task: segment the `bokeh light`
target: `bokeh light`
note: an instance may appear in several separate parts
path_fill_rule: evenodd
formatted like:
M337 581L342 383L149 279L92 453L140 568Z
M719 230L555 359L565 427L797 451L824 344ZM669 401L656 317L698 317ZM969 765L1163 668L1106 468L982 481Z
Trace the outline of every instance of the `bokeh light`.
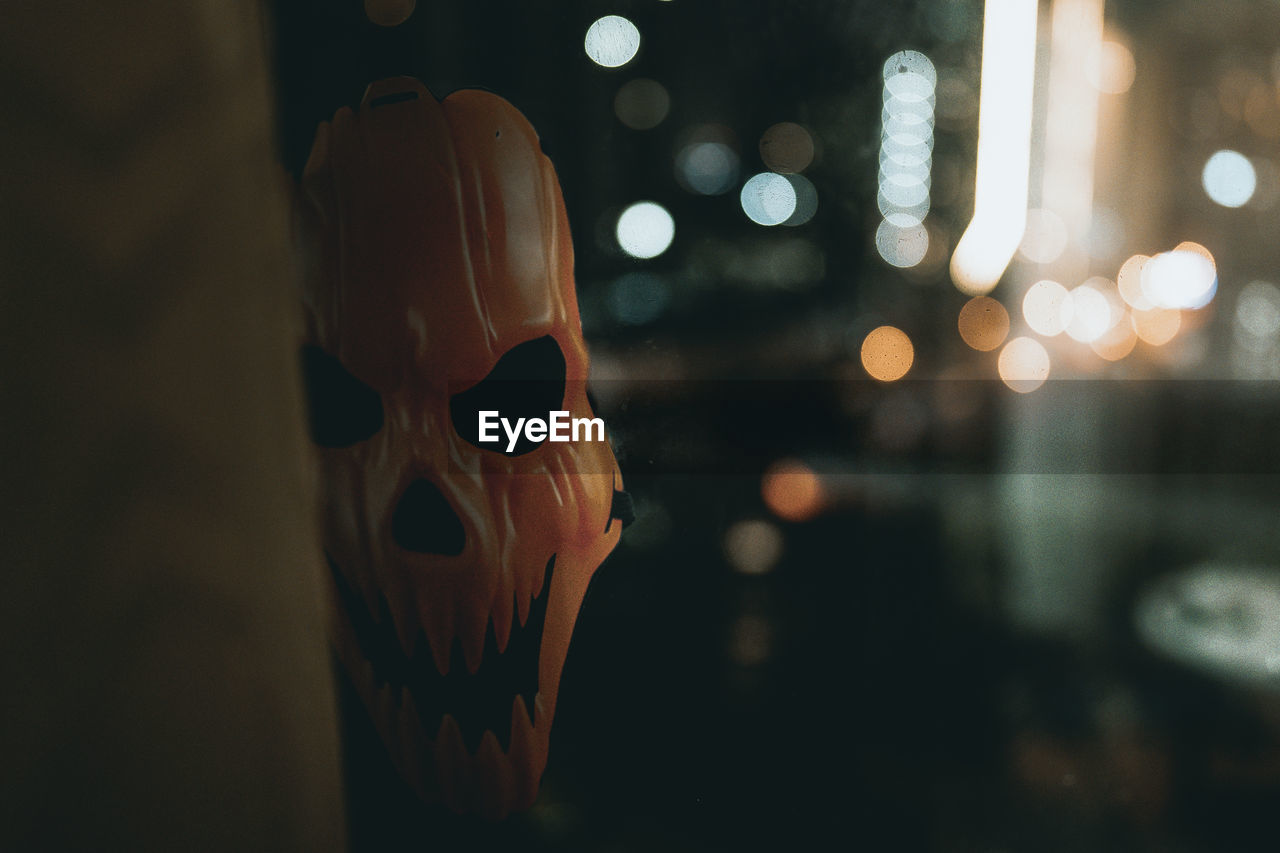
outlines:
M587 56L598 65L608 68L620 67L631 61L636 55L640 47L641 37L638 28L627 18L615 15L608 15L597 20L588 28L584 41L584 46Z
M1207 261L1214 269L1216 274L1216 261L1210 251L1202 244L1192 241L1184 241L1175 246L1174 251L1180 251L1191 252L1198 255Z
M1008 335L1010 327L1010 320L1008 312L1000 302L990 297L980 296L969 300L961 309L958 319L958 330L965 343L973 349L984 352L994 350L1002 344Z
M1036 208L1028 211L1025 231L1019 250L1025 259L1038 264L1048 264L1056 261L1067 247L1069 238L1067 228L1061 217L1049 210Z
M1136 76L1136 62L1132 53L1126 45L1114 40L1108 40L1101 43L1098 61L1095 65L1086 66L1086 73L1091 84L1101 93L1115 95L1125 93L1131 88Z
M665 208L655 202L643 201L629 206L619 217L615 232L618 243L625 252L633 257L644 259L656 257L666 251L673 241L675 228L673 218Z
M1051 338L1065 331L1074 314L1072 296L1063 285L1051 280L1043 280L1036 283L1029 288L1023 299L1023 315L1029 327L1038 334Z
M924 256L914 265L902 268L908 279L921 284L934 284L945 270L950 254L950 234L936 218L921 225L926 230Z
M905 214L892 214L877 227L876 240L877 251L885 261L895 267L904 268L912 267L920 263L927 255L930 241L927 228L917 220Z
M796 204L794 212L781 224L792 227L805 224L811 220L818 210L818 193L812 182L802 175L798 174L786 174L786 179L791 183L796 195Z
M1043 346L1033 338L1025 337L1017 337L1010 341L1001 351L998 361L998 372L1003 382L1013 390L1019 393L1028 393L1037 389L1047 380L1050 369L1049 355Z
M1121 267L1117 276L1118 291L1121 297L1129 306L1138 311L1146 311L1156 307L1142 292L1141 274L1146 263L1150 260L1149 256L1138 254L1127 259Z
M1102 337L1118 320L1113 314L1111 305L1105 294L1092 284L1086 283L1074 288L1071 292L1072 314L1065 330L1070 337L1081 343L1091 343Z
M903 268L914 266L924 258L928 247L928 234L920 225L929 212L937 73L929 57L916 51L901 51L889 57L883 67L883 103L877 198L879 210L885 218L877 233L877 246L882 257L891 265Z
M887 201L893 209L888 215L895 213L909 213L914 216L922 208L927 212L929 200L930 187L929 178L919 170L908 168L902 168L891 172L881 172L880 178L879 197Z
M1173 251L1161 253L1153 257L1143 266L1141 274L1141 289L1144 296L1153 306L1169 308L1196 309L1208 304L1216 290L1216 269L1212 256L1201 245L1183 242Z
M752 221L764 226L774 226L783 223L795 213L797 202L796 192L792 183L784 175L768 172L755 175L746 181L739 196L743 211Z
M1212 201L1220 205L1230 208L1239 208L1251 199L1257 186L1257 177L1254 167L1244 155L1232 150L1220 150L1212 155L1205 164L1202 175L1203 188Z
M676 158L676 175L681 185L693 192L704 195L719 195L730 191L737 182L739 164L738 156L730 146L721 142L697 142L683 147Z
M801 172L810 165L814 157L815 149L813 138L807 129L800 125L792 122L784 122L773 125L760 138L759 149L762 160L770 170L780 173L796 173Z
M889 57L882 66L882 78L887 84L893 81L891 88L896 93L907 88L912 88L922 95L932 94L937 81L936 70L931 60L925 54L912 50L902 50Z
M878 195L879 209L889 223L901 228L917 225L924 221L930 209L930 201L926 198L920 204L907 206L900 206L893 204L881 191Z
M1181 312L1175 309L1152 308L1147 310L1134 310L1131 315L1131 324L1138 338L1149 345L1162 346L1174 338L1181 328Z
M670 98L666 88L656 81L644 77L630 81L619 88L614 101L615 114L624 125L636 130L647 130L658 126L666 117L670 108Z
M1280 288L1270 282L1262 281L1252 281L1242 288L1237 298L1235 317L1238 328L1252 343L1265 343L1268 349L1280 334Z
M1100 336L1091 342L1092 350L1105 360L1113 362L1121 360L1131 353L1135 346L1138 339L1133 325L1122 318L1122 322L1117 322Z
M763 501L770 511L779 518L790 521L803 521L813 518L821 511L824 501L824 492L820 478L811 468L797 460L782 460L771 466L763 476L761 490Z
M726 531L723 541L723 550L728 561L740 574L759 575L770 572L780 559L784 548L783 535L775 523L761 519L738 521Z
M906 375L911 368L914 360L914 349L910 339L904 332L894 326L882 326L873 330L864 340L861 347L861 362L868 374L878 380L886 382L896 381Z

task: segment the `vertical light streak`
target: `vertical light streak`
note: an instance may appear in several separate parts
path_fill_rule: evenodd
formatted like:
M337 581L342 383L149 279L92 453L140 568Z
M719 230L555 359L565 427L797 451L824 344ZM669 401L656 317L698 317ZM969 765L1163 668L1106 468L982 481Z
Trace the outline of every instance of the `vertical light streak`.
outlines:
M1088 236L1092 220L1095 157L1097 144L1099 93L1088 77L1100 61L1104 30L1104 0L1053 0L1047 111L1045 125L1042 206L1058 215L1067 226L1068 248L1058 271L1061 281L1079 281L1088 275L1087 258L1076 247L1083 245Z
M958 289L970 295L985 294L995 287L1016 251L1025 230L1029 172L1038 3L1034 0L989 0L985 3L974 217L957 246L951 262L951 275Z

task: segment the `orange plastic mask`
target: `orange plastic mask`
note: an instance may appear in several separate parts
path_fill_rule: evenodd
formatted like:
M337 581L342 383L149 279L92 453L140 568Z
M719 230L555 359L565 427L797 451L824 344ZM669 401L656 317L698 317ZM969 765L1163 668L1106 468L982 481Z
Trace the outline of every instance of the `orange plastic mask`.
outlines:
M566 410L574 417L594 417L585 394L588 360L576 302L570 234L557 178L530 125L512 105L492 94L464 89L438 101L415 79L397 78L372 84L357 111L345 107L319 128L303 178L308 346L305 356L322 483L325 547L334 579L334 643L402 776L428 800L442 799L452 810L498 817L532 803L547 759L548 739L569 640L590 577L620 538L621 477L605 441L523 443L507 455L507 443L477 444L476 408L495 408L508 418Z

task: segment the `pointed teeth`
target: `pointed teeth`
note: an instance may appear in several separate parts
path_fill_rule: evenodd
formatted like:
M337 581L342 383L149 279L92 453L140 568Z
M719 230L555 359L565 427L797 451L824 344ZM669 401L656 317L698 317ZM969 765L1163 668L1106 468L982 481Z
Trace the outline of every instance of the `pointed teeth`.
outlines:
M536 796L541 775L545 766L545 750L538 748L539 734L530 718L525 700L519 694L513 699L511 741L508 753L513 782L511 808L517 810L529 807Z
M419 612L424 614L423 629L429 644L431 654L437 670L442 675L447 675L449 670L449 661L454 634L453 615L449 607L439 607L431 610L426 602L419 601Z
M511 733L508 753L514 762L521 760L533 746L534 738L534 727L529 715L524 698L517 694L513 699L511 719Z
M468 780L469 762L459 727L452 715L446 714L442 720L436 740L436 757L437 785L444 794L448 807L455 812L464 812L468 804L465 800L466 793L469 789Z
M513 785L512 773L509 761L502 751L493 732L485 731L474 763L477 785L477 811L483 818L494 821L502 819L509 812Z
M534 601L549 593L547 582L551 576L555 559L554 555L538 574L530 573L519 581L520 586L517 595L517 602L519 609L519 620L522 627L526 625Z

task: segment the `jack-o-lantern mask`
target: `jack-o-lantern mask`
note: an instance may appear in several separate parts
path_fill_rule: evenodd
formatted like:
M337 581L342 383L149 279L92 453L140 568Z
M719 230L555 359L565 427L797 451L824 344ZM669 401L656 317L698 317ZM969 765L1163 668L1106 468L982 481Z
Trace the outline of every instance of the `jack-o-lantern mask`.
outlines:
M492 410L510 422L567 411L572 419L593 417L585 392L588 364L575 295L570 232L556 175L528 122L511 104L488 92L462 90L439 102L417 81L401 77L372 84L358 109L343 108L319 128L303 178L303 229L308 265L305 290L308 342L304 357L321 475L325 548L334 580L334 645L402 775L426 800L442 799L452 810L498 817L532 803L547 759L549 732L572 628L591 576L619 539L623 512L620 474L608 443L586 430L570 441L480 442L478 412Z

